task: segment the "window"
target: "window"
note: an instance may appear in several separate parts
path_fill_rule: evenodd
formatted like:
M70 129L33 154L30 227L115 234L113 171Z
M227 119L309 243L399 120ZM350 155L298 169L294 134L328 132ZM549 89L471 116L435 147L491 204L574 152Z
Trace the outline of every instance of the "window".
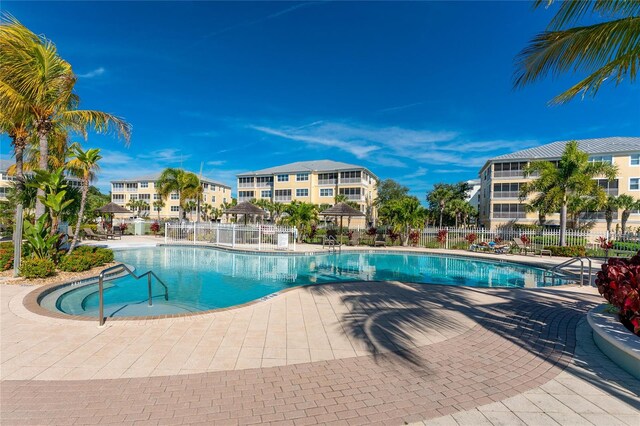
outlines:
M179 194L174 192L170 194L170 199L173 200L179 200Z
M630 178L629 189L632 190L640 190L640 178Z
M261 198L271 198L272 194L272 191L270 190L262 190L261 193Z
M632 154L630 157L630 165L633 166L639 166L640 164L640 153L638 154Z
M4 187L0 187L0 196L5 196L7 192L7 189L9 188Z
M340 188L339 190L339 194L344 195L346 196L348 200L351 200L356 201L361 200L361 189L359 188Z
M171 206L170 209L171 212L178 212L179 210L179 206Z
M254 185L254 178L252 177L242 177L238 178L238 186L241 187L253 187Z
M296 189L296 197L308 197L309 193L309 190L305 188L306 189Z
M511 219L524 218L526 217L525 206L522 204L493 204L493 218L500 218Z
M333 188L321 188L320 191L320 197L333 197Z
M596 179L596 180L601 188L602 187L607 194L608 195L617 196L619 192L619 184L617 179L611 182L607 179Z
M114 183L112 184L112 188L115 192L115 190L120 190L124 189L124 183Z
M207 195L205 194L203 194L203 201L206 202L207 200Z
M216 197L217 196L213 195L211 200L214 204L216 200Z
M280 182L288 182L289 180L289 175L283 174L277 176L277 181Z
M211 191L216 191L216 186L212 184L211 187Z
M303 181L308 181L309 179L309 173L298 173L296 176L296 181L300 182Z
M209 185L208 183L203 183L202 186L204 189L208 189Z
M140 188L148 188L149 186L149 182L140 182Z
M284 190L275 190L275 201L291 201L291 193L292 193L291 189L286 189Z
M112 194L112 201L119 204L124 202L125 195L123 194Z
M592 163L601 162L611 164L613 164L613 160L612 156L593 156L589 158L589 162Z
M493 193L494 198L518 198L520 194L520 183L496 183L493 185L494 195Z
M343 183L356 183L361 181L361 171L350 171L346 172L341 172L340 175L340 181Z
M152 194L154 195L153 199L156 200L160 200L161 198L160 194L156 193Z
M150 201L151 197L151 194L139 194L139 199L141 200Z
M334 185L337 183L338 173L322 173L318 174L318 184L321 185L333 184Z
M527 163L525 162L510 162L506 163L498 163L494 164L494 177L524 177L523 170Z
M136 191L138 188L138 184L136 183L126 183L126 187L127 191Z
M130 194L130 200L137 200L138 198L138 194Z
M238 193L238 197L242 199L250 199L254 197L254 191L239 191Z

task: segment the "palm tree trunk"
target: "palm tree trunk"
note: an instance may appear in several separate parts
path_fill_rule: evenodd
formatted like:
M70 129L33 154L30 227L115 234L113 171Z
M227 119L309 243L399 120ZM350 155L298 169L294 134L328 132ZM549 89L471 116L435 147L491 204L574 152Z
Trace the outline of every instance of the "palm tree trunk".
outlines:
M440 212L439 223L439 227L442 228L443 216L443 210L441 207Z
M559 245L561 246L565 246L566 244L566 238L565 233L566 235L567 219L567 204L566 202L562 204L562 205L560 213L560 232Z
M76 225L74 232L73 239L70 246L67 256L71 255L71 254L77 245L79 240L79 235L83 217L85 208L88 191L89 183L87 179L83 179L83 184L81 196L81 203Z
M39 149L39 168L43 170L48 170L48 143L47 136L48 132L44 124L40 124L38 127ZM40 198L45 196L43 188L38 188L37 193L37 197L35 207L35 216L36 220L40 217L45 213L45 207Z
M624 237L626 233L626 225L631 212L629 211L631 210L623 210L621 220L621 232L623 236Z

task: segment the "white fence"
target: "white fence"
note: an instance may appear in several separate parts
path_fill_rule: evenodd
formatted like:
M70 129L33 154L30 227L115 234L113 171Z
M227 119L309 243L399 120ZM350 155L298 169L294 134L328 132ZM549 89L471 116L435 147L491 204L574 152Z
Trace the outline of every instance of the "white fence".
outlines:
M177 224L165 223L165 243L196 244L209 244L217 246L243 249L262 250L291 250L295 252L297 232L296 227L288 227L268 225L246 225L211 223L185 223Z
M500 228L491 230L480 228L475 229L453 228L441 228L447 231L446 239L443 244L438 242L438 234L441 229L435 228L428 228L420 231L419 245L424 246L435 246L439 244L444 248L461 248L469 245L468 238L471 234L475 234L476 238L475 243L484 242L497 241L512 242L514 238L526 237L534 248L540 248L551 245L559 245L560 233L559 229L534 230L505 228ZM566 239L567 245L583 246L589 249L595 249L599 247L598 237L604 237L613 238L613 235L608 236L606 232L602 232L571 230L566 230Z

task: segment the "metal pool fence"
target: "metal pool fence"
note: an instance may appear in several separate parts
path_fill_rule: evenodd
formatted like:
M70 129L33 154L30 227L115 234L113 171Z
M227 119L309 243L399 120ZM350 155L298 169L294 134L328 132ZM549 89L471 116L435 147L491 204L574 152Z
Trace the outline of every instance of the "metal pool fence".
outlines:
M211 223L187 223L177 224L165 223L165 243L196 244L206 244L224 247L241 248L256 250L272 250L295 251L297 232L296 228L270 225L246 225Z

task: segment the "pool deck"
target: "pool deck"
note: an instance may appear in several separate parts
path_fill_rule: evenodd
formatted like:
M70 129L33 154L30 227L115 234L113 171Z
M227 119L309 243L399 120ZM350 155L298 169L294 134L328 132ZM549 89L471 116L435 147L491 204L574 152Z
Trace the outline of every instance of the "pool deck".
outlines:
M594 288L573 286L542 289L466 288L391 282L355 282L296 288L261 302L234 309L186 317L136 321L113 321L100 328L93 322L44 317L28 310L22 302L34 286L0 285L0 424L27 424L240 424L263 423L288 424L466 424L566 424L637 425L640 418L640 383L608 360L594 345L584 314L602 300ZM558 263L561 259L517 256L500 256L510 261ZM126 241L143 246L150 238Z

